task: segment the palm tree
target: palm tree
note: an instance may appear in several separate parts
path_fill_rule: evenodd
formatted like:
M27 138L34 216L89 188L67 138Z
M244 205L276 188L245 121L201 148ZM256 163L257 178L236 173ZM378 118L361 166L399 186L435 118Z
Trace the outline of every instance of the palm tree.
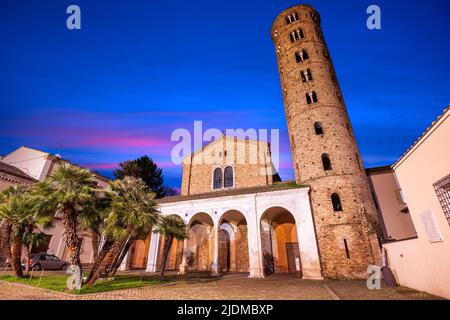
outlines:
M108 273L109 277L114 277L127 253L133 244L135 240L139 239L143 240L147 238L149 232L145 229L140 228L138 229L133 231L132 236L128 237L126 242L119 256L115 260Z
M98 257L103 225L104 220L107 214L111 200L105 192L100 192L95 195L95 201L89 205L83 208L80 218L81 226L85 229L90 232L91 236L91 240L94 262Z
M26 187L20 186L12 186L3 192L2 201L0 208L0 218L6 220L10 226L10 230L9 239L5 239L9 236L4 236L4 241L11 241L10 254L10 261L15 274L18 277L22 277L23 273L21 265L21 257L25 236L28 233L33 231L35 227L46 226L48 225L50 219L41 213L35 205L34 200L30 192Z
M162 253L162 258L160 264L160 278L163 278L170 250L174 239L179 240L183 240L187 238L187 234L186 225L183 220L179 217L174 215L170 215L161 218L157 228L156 232L160 234L164 237L164 241Z
M119 257L128 239L133 236L137 230L144 230L150 232L158 220L159 214L154 201L155 194L149 191L148 187L141 179L132 177L126 177L122 180L118 180L111 182L111 205L110 212L104 223L104 232L107 238L113 241L111 246L98 268L87 283L87 287L91 287L104 271L112 266L114 261Z
M86 169L69 164L63 164L45 181L37 184L35 188L35 195L41 208L45 210L61 213L64 226L65 240L68 251L71 264L77 266L82 270L80 258L80 244L77 233L79 224L78 219L84 208L91 206L95 199L95 194L97 191L93 173Z
M0 223L0 247L1 253L2 253L5 260L5 267L12 259L11 254L10 239L12 228L10 221L6 219L2 219Z

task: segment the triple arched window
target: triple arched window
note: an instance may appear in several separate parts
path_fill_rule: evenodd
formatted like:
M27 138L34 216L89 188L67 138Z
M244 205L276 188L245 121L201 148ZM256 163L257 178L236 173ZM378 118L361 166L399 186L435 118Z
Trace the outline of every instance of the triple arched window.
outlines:
M234 186L234 175L233 168L232 166L228 166L223 170L223 172L221 168L216 168L213 173L213 189L216 190L224 188L230 188Z

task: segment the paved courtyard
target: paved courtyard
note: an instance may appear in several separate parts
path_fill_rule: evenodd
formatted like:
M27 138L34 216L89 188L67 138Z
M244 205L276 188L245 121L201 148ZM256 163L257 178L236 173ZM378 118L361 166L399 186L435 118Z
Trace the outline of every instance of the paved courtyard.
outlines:
M116 291L76 296L28 286L0 281L0 300L22 299L79 300L132 300L137 299L154 300L174 300L181 299L191 300L202 299L213 300L217 299L224 300L309 300L313 299L322 300L338 299L342 300L361 299L377 300L381 299L396 300L437 299L433 296L402 287L393 289L384 287L379 290L368 290L364 281L318 281L300 280L291 276L272 276L265 279L251 279L243 275L231 275L218 279L193 279L188 281L182 280L175 283Z

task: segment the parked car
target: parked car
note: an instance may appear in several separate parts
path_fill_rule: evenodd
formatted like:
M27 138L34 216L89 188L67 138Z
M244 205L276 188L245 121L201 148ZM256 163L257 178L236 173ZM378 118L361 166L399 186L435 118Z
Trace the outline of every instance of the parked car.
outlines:
M48 270L66 270L69 265L68 262L60 259L56 256L51 254L43 253L37 254L31 254L28 262L29 264L29 268L36 271L43 270L41 269ZM21 265L24 267L24 264Z

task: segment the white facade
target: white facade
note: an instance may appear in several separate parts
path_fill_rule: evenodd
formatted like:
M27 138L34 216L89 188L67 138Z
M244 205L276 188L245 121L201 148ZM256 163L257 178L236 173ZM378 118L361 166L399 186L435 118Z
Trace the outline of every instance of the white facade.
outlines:
M193 217L200 213L207 214L213 222L210 232L214 232L212 248L213 256L211 269L214 274L219 271L218 242L218 234L222 218L227 212L237 211L244 216L247 224L248 255L250 277L259 278L264 277L263 254L261 236L261 220L265 213L276 208L281 208L288 212L294 217L299 247L303 279L323 279L321 270L314 226L309 200L309 188L292 189L226 196L222 196L211 198L190 200L160 204L161 215L176 215L182 218L185 223L190 227ZM148 257L147 272L155 272L157 267L157 259L159 243L159 235L153 234L150 244ZM187 241L184 240L183 261L180 266L180 272L184 273L186 266Z

